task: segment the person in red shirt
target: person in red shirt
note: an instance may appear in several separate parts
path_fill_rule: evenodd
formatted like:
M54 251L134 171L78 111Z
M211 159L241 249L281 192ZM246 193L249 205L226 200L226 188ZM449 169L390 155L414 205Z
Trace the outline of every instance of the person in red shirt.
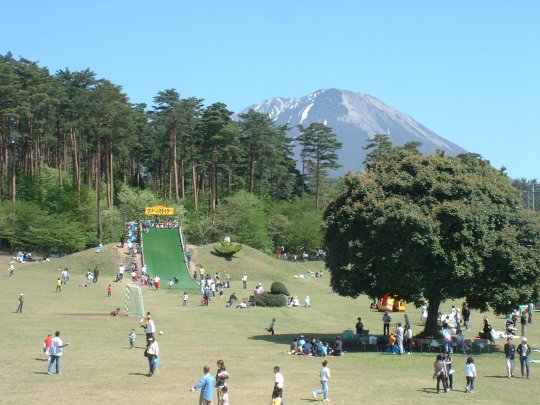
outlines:
M47 361L51 360L50 359L50 350L52 339L52 335L50 334L48 334L44 341L43 350L45 354Z
M110 283L107 289L107 296L110 297L111 297L112 293L112 286Z

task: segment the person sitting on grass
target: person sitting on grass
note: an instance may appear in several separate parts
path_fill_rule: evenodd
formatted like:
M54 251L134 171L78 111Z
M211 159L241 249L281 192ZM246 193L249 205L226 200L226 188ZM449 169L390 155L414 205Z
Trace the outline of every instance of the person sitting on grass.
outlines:
M116 309L110 312L110 316L115 316L115 317L120 315L120 308L116 308Z
M389 342L387 347L385 351L388 353L394 354L400 351L396 343L397 338L395 333L393 332L392 332L389 337Z

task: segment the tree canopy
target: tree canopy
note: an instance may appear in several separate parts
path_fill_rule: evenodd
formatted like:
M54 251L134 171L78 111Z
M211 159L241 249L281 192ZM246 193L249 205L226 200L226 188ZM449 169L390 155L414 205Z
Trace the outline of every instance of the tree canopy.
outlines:
M536 217L524 209L519 193L503 173L494 169L477 155L467 154L456 157L447 157L440 154L422 156L405 148L395 148L382 157L371 162L364 173L347 175L340 194L327 208L324 214L325 226L324 244L328 247L327 266L331 273L331 286L341 295L355 297L361 294L378 297L386 293L396 294L408 301L417 304L428 301L428 318L425 333L435 334L439 306L443 300L465 298L471 308L486 310L489 306L501 313L518 304L528 302L538 293L540 272L540 234Z

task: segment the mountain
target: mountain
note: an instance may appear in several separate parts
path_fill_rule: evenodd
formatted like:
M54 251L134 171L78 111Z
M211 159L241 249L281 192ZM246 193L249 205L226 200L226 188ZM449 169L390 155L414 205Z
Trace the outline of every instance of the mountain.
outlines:
M291 128L290 136L294 138L298 133L297 125L309 126L312 122L321 122L332 128L338 139L343 144L343 148L338 152L339 162L342 166L335 174L340 175L348 171L362 171L366 152L363 148L367 143L367 139L376 134L388 134L393 144L399 146L412 141L421 142L420 151L425 154L431 154L438 149L444 151L449 155L454 155L466 152L463 148L439 136L409 116L382 102L376 98L366 94L336 89L319 90L301 98L273 98L251 106L241 112L246 112L250 109L269 115L277 125L289 124Z

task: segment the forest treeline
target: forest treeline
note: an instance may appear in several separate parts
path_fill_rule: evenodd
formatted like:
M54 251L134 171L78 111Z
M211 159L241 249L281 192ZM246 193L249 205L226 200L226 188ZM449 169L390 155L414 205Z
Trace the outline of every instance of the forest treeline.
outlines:
M53 73L38 63L8 53L0 57L0 243L10 249L35 249L46 253L52 251L70 252L119 239L126 220L142 218L145 206L159 204L173 205L190 241L200 244L213 242L228 234L238 241L270 253L277 246L286 245L288 251L315 250L321 246L321 210L335 194L339 181L329 178L329 170L339 167L336 150L342 148L331 128L319 122L297 128L300 133L294 141L288 137L291 127L274 125L269 116L250 110L235 118L224 102L204 105L204 100L195 97L183 98L174 88L157 92L151 106L132 103L119 85L98 77L92 70L72 71L66 68ZM375 135L366 145L374 159L392 145L386 135ZM534 201L534 181L521 179L514 182L522 190L527 206L536 209ZM411 143L402 148L415 149L418 145Z
M336 150L341 147L331 129L321 123L299 128L300 165L293 157L293 141L286 136L291 128L274 126L268 116L251 110L234 119L226 104L219 102L206 106L203 99L191 97L183 99L175 89L166 89L157 93L151 106L131 103L121 87L106 79L100 79L90 68L80 71L60 70L52 74L38 63L8 54L0 57L0 237L13 249L75 250L119 238L124 221L142 217L145 204L162 203L175 206L178 217L195 243L208 243L228 233L268 252L274 244L291 243L291 249L316 248L320 240L319 231L309 228L309 224L320 224L320 208L331 185L327 170L338 167ZM310 231L309 240L287 241L284 232L293 232ZM257 231L240 229L247 224L262 227L256 241L252 240Z

